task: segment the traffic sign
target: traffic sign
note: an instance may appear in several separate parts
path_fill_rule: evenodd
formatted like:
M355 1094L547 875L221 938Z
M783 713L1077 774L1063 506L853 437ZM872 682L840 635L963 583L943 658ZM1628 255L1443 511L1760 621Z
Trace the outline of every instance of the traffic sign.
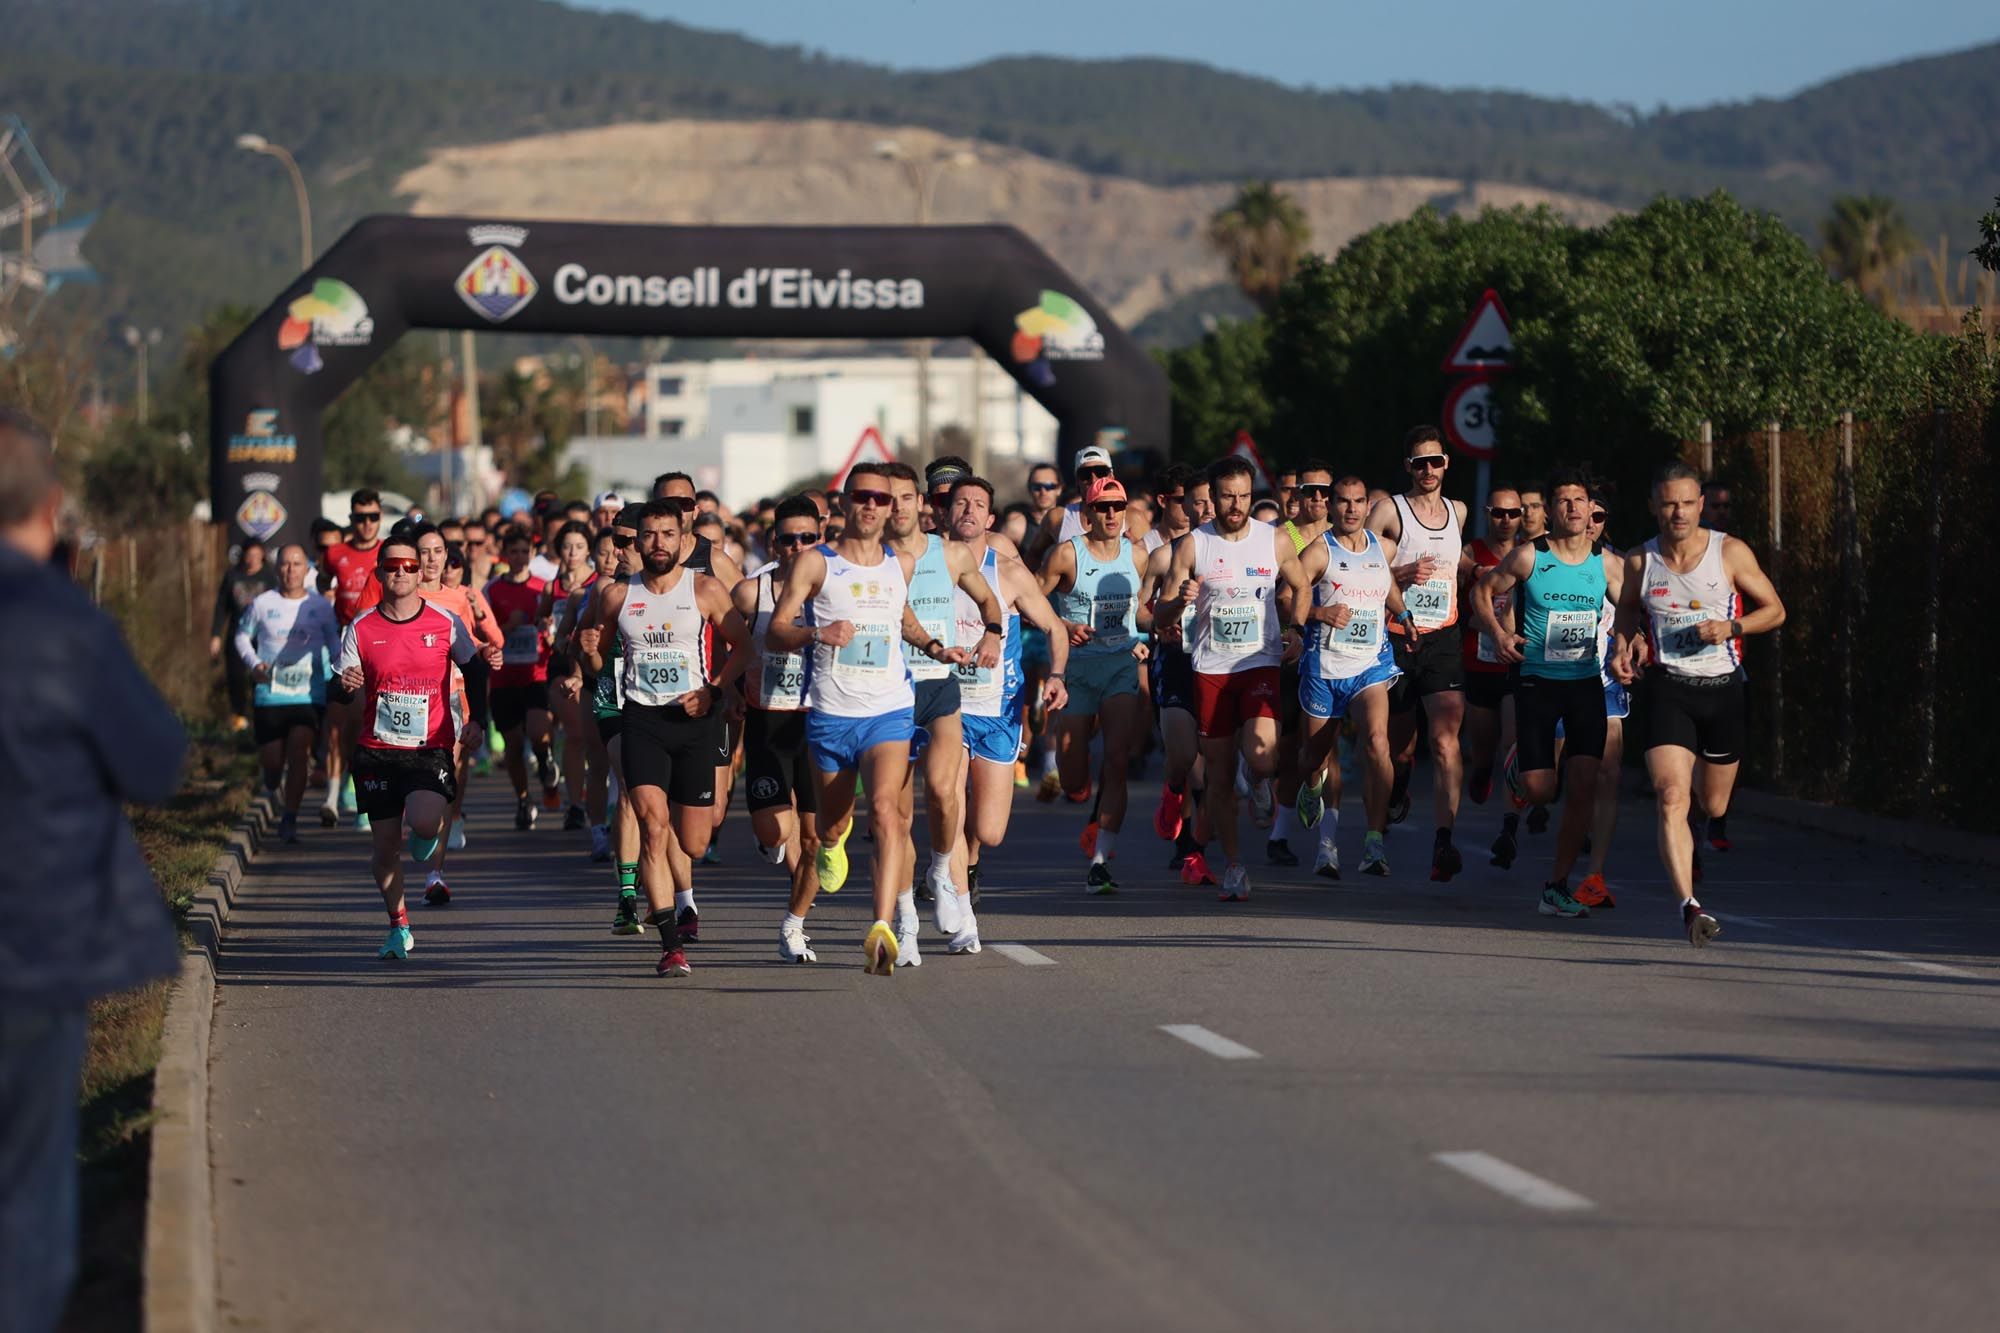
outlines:
M1512 369L1513 348L1510 318L1496 291L1488 289L1483 294L1455 340L1443 363L1443 370L1449 374L1488 374Z
M1496 456L1496 422L1498 411L1494 398L1492 381L1480 375L1460 380L1449 392L1444 404L1443 419L1445 435L1464 453L1476 459L1489 460Z

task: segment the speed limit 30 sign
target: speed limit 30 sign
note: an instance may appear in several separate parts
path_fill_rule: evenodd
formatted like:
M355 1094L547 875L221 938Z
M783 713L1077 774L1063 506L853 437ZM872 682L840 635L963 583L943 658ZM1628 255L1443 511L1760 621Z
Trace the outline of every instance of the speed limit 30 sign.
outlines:
M1472 376L1461 380L1452 387L1445 401L1443 416L1444 434L1465 454L1476 459L1491 459L1495 456L1497 435L1496 426L1497 409L1492 380L1485 376Z

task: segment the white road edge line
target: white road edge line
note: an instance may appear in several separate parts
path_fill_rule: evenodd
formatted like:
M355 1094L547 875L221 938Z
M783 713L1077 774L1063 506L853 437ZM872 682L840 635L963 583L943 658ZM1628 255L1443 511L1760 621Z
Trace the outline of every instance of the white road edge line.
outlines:
M1218 1058L1236 1060L1261 1058L1259 1052L1201 1026L1192 1024L1160 1024L1161 1030Z
M1757 917L1731 912L1725 918L1718 918L1726 923L1740 924L1757 929L1770 930L1779 930L1783 928L1769 921Z
M1030 947L1015 943L995 943L988 947L1024 966L1055 966L1056 961Z
M1929 974L1959 977L1974 977L1974 973L1947 965L1914 959L1888 952L1865 950L1861 952L1864 956L1895 963Z
M1527 1206L1552 1211L1575 1211L1592 1209L1596 1206L1588 1199L1482 1151L1453 1151L1433 1153L1433 1160Z

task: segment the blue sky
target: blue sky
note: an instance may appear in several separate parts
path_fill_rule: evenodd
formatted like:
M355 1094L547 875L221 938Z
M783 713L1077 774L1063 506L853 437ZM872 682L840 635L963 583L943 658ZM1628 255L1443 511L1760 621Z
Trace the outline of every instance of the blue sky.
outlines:
M1761 96L1781 97L1842 72L2000 39L2000 6L1992 0L1920 0L1899 4L1843 0L1511 0L1358 4L1323 0L1004 0L986 5L957 0L569 0L596 8L638 12L898 67L947 68L1005 54L1054 54L1077 57L1166 55L1258 74L1292 85L1347 88L1418 82L1450 87L1504 88L1609 103L1680 107Z

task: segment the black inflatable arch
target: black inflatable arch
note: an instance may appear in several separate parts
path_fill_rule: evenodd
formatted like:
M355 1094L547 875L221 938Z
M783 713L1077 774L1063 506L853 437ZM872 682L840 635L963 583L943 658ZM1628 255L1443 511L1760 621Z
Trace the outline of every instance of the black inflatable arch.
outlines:
M405 331L418 328L646 336L890 339L963 336L974 340L1057 418L1064 471L1077 450L1102 438L1165 450L1168 431L1167 387L1162 372L1079 284L1024 235L1012 227L682 227L376 216L355 225L218 357L212 369L212 494L215 517L241 536L303 541L321 495L321 415ZM674 466L674 446L662 442L660 471Z

